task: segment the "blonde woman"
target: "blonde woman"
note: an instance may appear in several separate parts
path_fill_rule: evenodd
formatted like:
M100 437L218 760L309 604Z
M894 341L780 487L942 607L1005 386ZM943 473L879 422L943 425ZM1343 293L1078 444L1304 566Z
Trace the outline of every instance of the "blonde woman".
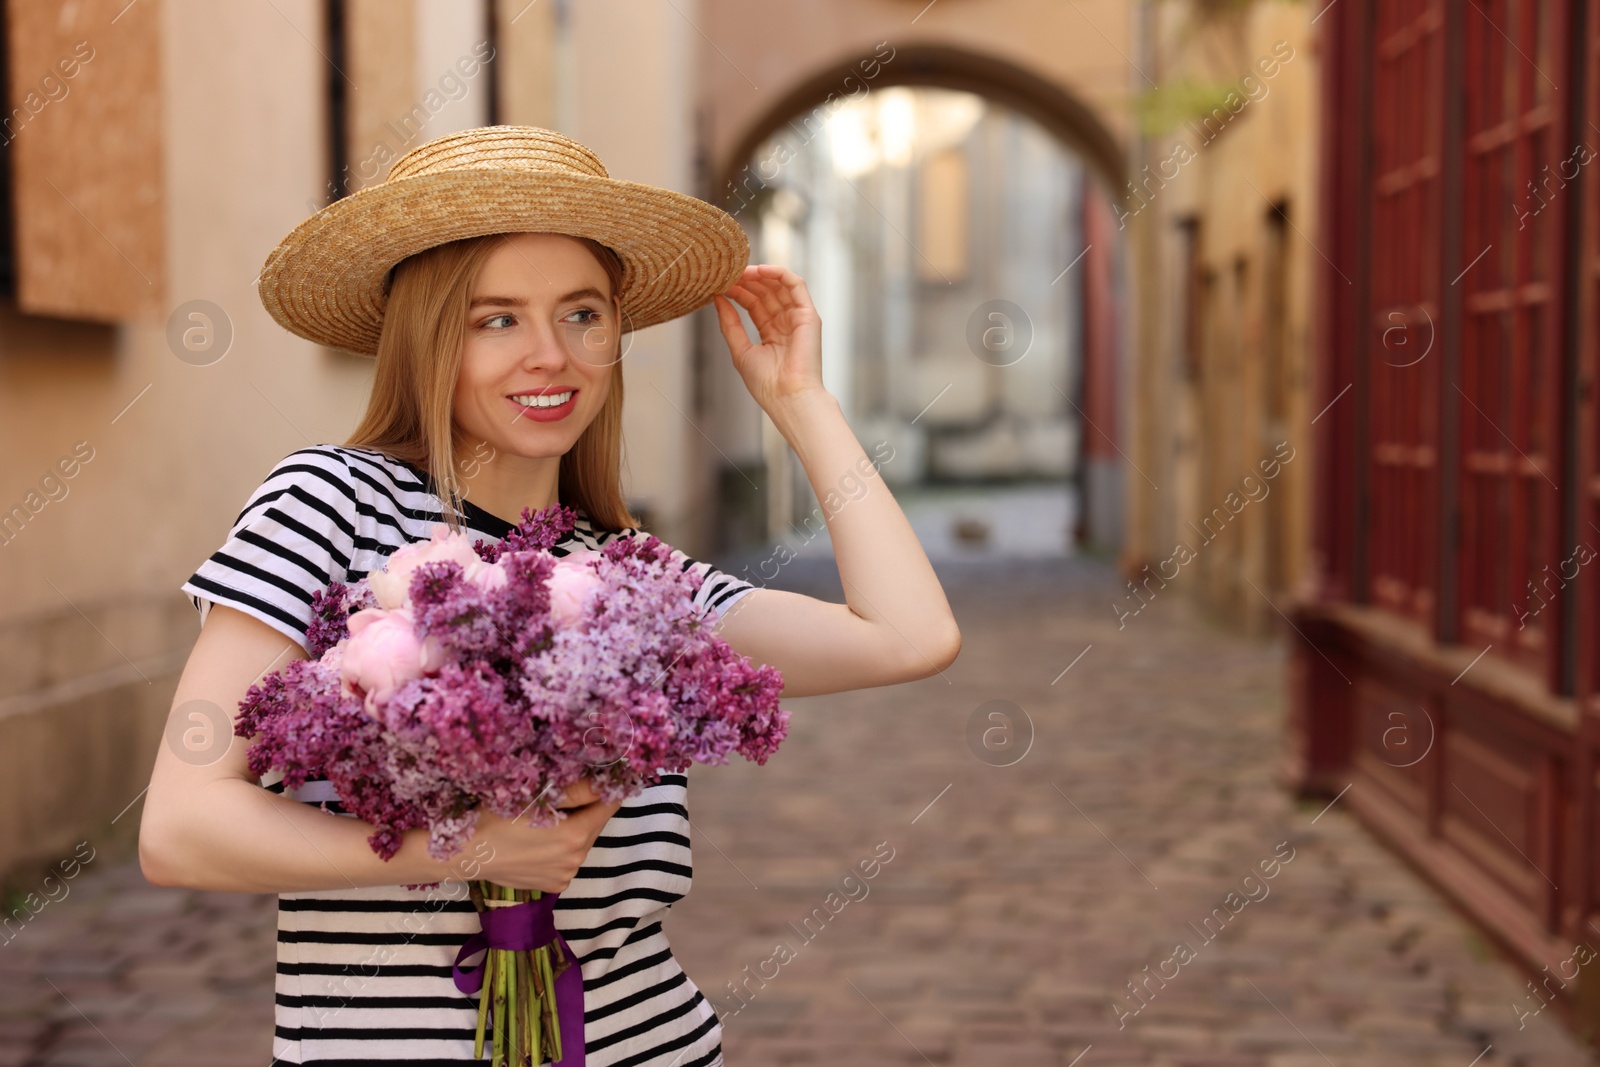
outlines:
M698 598L736 651L782 670L788 697L899 683L940 671L957 656L960 634L926 554L820 379L819 320L802 279L780 266L746 266L749 245L736 221L712 206L673 191L613 179L584 145L546 129L501 126L465 131L422 145L397 162L385 182L321 209L289 234L267 260L259 290L273 318L300 337L377 356L367 414L345 444L302 447L277 462L245 504L223 544L182 586L201 613L202 630L177 686L173 716L222 716L214 745L200 749L165 744L158 753L141 823L140 858L147 878L160 885L279 894L274 1062L336 1064L471 1061L477 1004L452 984L454 953L479 928L464 879L560 893L555 923L579 956L584 987L584 1046L561 1061L595 1067L709 1067L722 1062L720 1020L675 960L660 927L666 908L689 892L692 872L685 775L672 774L623 804L603 803L584 786L562 798L569 815L555 828L534 828L485 813L469 848L446 864L429 858L421 829L387 862L367 846L368 825L343 812L325 781L286 794L279 780L251 776L226 721L256 678L304 655L312 592L335 580L352 581L441 521L493 542L522 516L561 501L577 510L580 521L555 552L642 534L620 495L623 334L713 303L734 364L748 389L797 453L825 509L847 603L839 604L749 583L675 551L675 558L705 575ZM869 489L836 512L840 480L865 480ZM752 343L734 305L745 308L761 337Z

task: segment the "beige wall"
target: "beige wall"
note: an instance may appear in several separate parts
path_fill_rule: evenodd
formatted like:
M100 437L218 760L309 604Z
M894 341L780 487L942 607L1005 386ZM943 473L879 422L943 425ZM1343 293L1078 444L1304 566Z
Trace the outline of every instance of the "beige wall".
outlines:
M566 131L594 149L612 177L693 193L693 106L697 37L692 22L702 17L694 0L587 0L569 7L573 15L567 51L573 128ZM700 461L702 436L690 399L690 322L683 318L631 334L622 366L626 385L624 416L624 491L650 509L654 528L669 542L698 544L705 528L693 518L700 505L693 471Z
M1125 104L1133 75L1123 56L1134 55L1134 4L1124 0L1088 0L1070 4L1047 0L915 0L810 0L806 3L754 4L740 0L703 0L700 100L708 115L710 158L723 165L751 127L760 123L783 98L818 72L873 53L876 42L885 41L897 49L940 44L998 60L1061 88L1089 107L1119 143L1131 132ZM891 59L887 69L900 77Z
M164 182L164 307L155 315L101 328L7 312L0 330L0 429L8 462L0 473L0 497L8 507L41 487L41 475L80 440L93 455L0 551L7 598L3 616L5 669L0 674L0 870L31 859L46 862L87 833L100 831L141 793L179 669L196 632L194 612L176 588L221 540L248 491L283 452L337 432L363 381L348 367L329 363L270 323L251 289L260 261L320 184L320 58L301 34L318 28L315 0L283 0L277 6L167 1L143 4L159 42L159 80L133 103L159 118ZM236 332L228 356L206 368L179 360L166 342L166 310L197 297L221 306ZM120 49L143 47L108 20L90 31L100 56L115 63ZM70 94L57 113L37 117L74 127L74 140L95 141L94 115L73 112Z
M1153 77L1159 84L1236 82L1285 41L1294 56L1259 82L1266 88L1206 143L1188 129L1147 139L1139 164L1160 178L1160 162L1174 159L1181 142L1194 150L1172 181L1154 183L1124 205L1132 241L1136 333L1130 458L1151 480L1129 479L1129 522L1122 560L1129 577L1142 581L1183 542L1197 552L1167 588L1152 582L1153 595L1193 595L1224 619L1263 634L1279 619L1264 593L1277 599L1291 590L1307 567L1311 462L1308 360L1311 267L1319 253L1310 243L1315 186L1318 64L1311 10L1304 4L1259 0L1237 20L1196 27L1185 4L1159 5ZM1283 370L1287 401L1283 426L1268 426L1265 394L1268 352L1264 295L1273 278L1266 259L1269 203L1288 203L1283 290L1287 298ZM1177 228L1181 219L1199 220L1201 265L1214 279L1205 317L1199 377L1190 384L1179 371L1184 345L1183 266ZM1231 515L1226 498L1286 439L1294 456L1267 485L1266 495ZM1193 526L1220 505L1231 517L1207 544ZM1236 264L1243 262L1245 285L1235 293ZM1269 550L1281 559L1276 581L1270 571Z

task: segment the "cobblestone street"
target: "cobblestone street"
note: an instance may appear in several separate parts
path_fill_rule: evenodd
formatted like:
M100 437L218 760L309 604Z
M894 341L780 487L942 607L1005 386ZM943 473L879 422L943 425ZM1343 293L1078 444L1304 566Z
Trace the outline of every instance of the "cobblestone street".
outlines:
M1111 605L1123 588L1105 564L1082 560L940 566L965 639L950 670L910 685L792 701L792 734L773 761L691 771L696 885L666 926L684 968L722 1013L729 1066L910 1064L1213 1067L1581 1065L1597 1062L1549 1012L1517 1019L1530 1005L1524 983L1444 901L1357 825L1342 805L1297 804L1274 785L1285 706L1280 648L1235 639L1205 625L1170 591L1119 630ZM273 899L148 888L134 865L90 864L64 901L44 908L0 954L0 1066L266 1067L270 1059ZM985 760L973 712L990 701L1012 701L1033 724L1015 733L1013 755ZM784 570L788 586L839 598L831 565L803 559Z

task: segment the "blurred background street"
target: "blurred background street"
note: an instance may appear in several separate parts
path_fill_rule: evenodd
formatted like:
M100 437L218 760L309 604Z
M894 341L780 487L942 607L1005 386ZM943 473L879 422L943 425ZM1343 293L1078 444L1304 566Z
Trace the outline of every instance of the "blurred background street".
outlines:
M965 643L951 670L912 685L791 701L795 732L772 764L694 770L695 887L667 924L682 965L723 1015L727 1062L1264 1065L1589 1063L1600 1029L1600 639L1600 330L1600 3L1595 0L21 0L0 0L0 577L0 1064L265 1064L270 1057L274 899L150 888L132 860L143 792L199 622L178 586L219 546L252 488L289 451L348 438L372 386L372 359L303 342L274 324L254 291L265 254L310 212L382 181L396 158L435 137L473 126L528 123L576 136L619 178L670 187L718 204L746 229L753 262L786 264L805 278L823 321L824 381L948 584ZM821 503L860 494L864 482L817 487L733 370L710 309L627 335L624 490L652 533L749 581L842 599ZM765 985L749 977L880 841L895 858Z

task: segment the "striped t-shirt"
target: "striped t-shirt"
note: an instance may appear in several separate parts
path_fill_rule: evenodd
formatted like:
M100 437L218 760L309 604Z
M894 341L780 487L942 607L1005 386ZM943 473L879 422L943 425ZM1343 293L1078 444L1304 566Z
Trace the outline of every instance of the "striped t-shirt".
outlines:
M429 891L382 886L279 894L274 1054L277 1062L356 1066L404 1061L416 1064L472 1061L478 997L458 992L450 968L462 941L480 928L459 877ZM720 1022L710 1002L681 969L661 928L666 909L690 891L692 865L685 774L662 774L661 781L625 803L606 824L581 869L556 903L555 924L579 957L584 987L587 1067L711 1067L722 1063ZM334 579L353 583L405 543L428 540L442 508L429 472L374 450L324 444L297 450L278 462L245 504L223 545L182 586L204 619L212 602L225 603L272 626L303 646L311 616L311 594ZM699 566L704 574L696 605L720 613L755 586L673 550L685 570ZM562 556L575 544L597 549L614 536L645 536L640 530L596 531L580 509L577 525L551 552ZM461 522L468 535L498 542L513 526L466 500ZM291 794L344 815L324 780ZM281 774L273 771L261 784L282 793Z

